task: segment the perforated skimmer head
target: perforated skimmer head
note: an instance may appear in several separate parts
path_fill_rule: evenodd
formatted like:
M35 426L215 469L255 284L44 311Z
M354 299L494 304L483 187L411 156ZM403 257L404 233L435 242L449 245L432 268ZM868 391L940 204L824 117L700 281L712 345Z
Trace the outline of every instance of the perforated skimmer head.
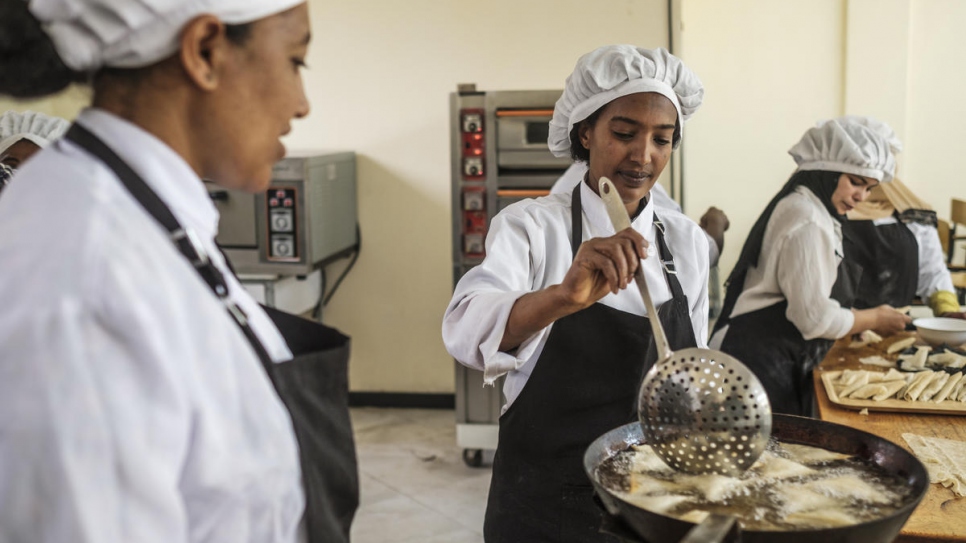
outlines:
M696 474L709 473L736 476L748 469L764 451L771 433L772 421L770 403L760 382L752 372L735 358L714 350L693 348L674 352L671 357L658 363L646 374L640 390L638 410L644 436L656 453L670 466L677 470Z
M668 465L678 470L695 474L712 473L735 476L741 474L755 462L763 452L771 433L771 406L760 381L744 364L723 352L707 349L693 348L672 352L652 301L641 263L634 276L646 309L658 354L658 362L646 374L639 393L638 412L645 440ZM599 178L599 194L617 233L631 226L631 221L617 189L609 179Z

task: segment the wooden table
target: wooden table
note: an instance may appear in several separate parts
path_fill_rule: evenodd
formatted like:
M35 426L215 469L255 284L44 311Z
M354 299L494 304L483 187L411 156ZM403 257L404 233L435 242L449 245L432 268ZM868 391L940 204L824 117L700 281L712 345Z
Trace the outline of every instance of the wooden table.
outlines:
M966 442L966 416L895 413L870 411L868 415L861 415L859 411L840 407L829 400L821 380L821 372L848 369L883 369L859 364L858 358L882 353L882 349L867 347L856 349L847 348L851 339L845 338L834 345L814 375L814 379L819 415L822 420L845 425L880 436L911 451L901 434L911 433L923 436L944 438ZM966 498L958 498L952 491L937 484L930 484L927 493L900 532L896 542L909 543L966 542ZM893 338L888 338L882 343L891 342ZM905 333L903 337L907 337L913 333Z

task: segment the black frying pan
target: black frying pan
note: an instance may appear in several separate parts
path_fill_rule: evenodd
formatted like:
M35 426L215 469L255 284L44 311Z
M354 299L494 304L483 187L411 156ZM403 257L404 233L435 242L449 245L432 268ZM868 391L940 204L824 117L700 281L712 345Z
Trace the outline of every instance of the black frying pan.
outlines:
M886 543L892 541L925 494L929 484L929 479L925 468L917 458L903 448L878 436L845 426L802 417L774 414L772 436L782 442L817 446L835 452L857 456L877 465L888 473L898 476L914 490L909 502L898 510L883 518L851 526L810 530L786 531L741 531L741 543ZM607 511L622 520L642 538L651 543L678 542L696 524L645 510L619 499L601 484L595 477L597 467L607 459L635 444L645 443L639 423L634 422L612 430L601 436L591 444L584 456L584 468Z

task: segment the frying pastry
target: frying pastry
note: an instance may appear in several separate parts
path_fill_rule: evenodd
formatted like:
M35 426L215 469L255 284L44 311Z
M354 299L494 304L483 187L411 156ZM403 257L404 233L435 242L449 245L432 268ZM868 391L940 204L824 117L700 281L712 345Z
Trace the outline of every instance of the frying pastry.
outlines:
M804 477L816 474L817 471L795 461L784 459L766 451L761 456L753 467L763 478L782 479L797 477Z
M788 514L826 509L840 508L843 504L838 498L834 498L813 490L804 488L799 485L785 485L776 490L776 496L781 502L783 511Z
M688 522L691 522L697 524L701 523L711 512L699 509L694 509L682 515L677 516L678 519Z
M792 514L785 518L785 521L794 525L814 527L833 527L850 526L858 522L855 517L840 509L825 509L796 513Z
M744 487L747 483L737 478L714 474L703 474L699 475L694 475L681 478L681 482L700 492L708 502L719 502L729 497L742 491Z
M874 503L888 503L889 498L879 489L855 475L841 475L841 476L811 481L803 485L804 488L830 496L854 499Z
M633 472L629 474L629 490L631 494L640 495L663 494L675 494L685 489L684 486L676 482L663 480L646 474Z
M627 502L656 513L664 513L683 502L691 500L691 497L679 495L647 496L625 494L621 496Z
M780 448L790 456L792 460L805 464L823 463L850 458L851 455L831 451L818 447L789 443L781 443Z
M635 472L655 472L670 471L673 469L665 463L653 450L649 445L636 445L633 447L635 451L631 460L631 470Z

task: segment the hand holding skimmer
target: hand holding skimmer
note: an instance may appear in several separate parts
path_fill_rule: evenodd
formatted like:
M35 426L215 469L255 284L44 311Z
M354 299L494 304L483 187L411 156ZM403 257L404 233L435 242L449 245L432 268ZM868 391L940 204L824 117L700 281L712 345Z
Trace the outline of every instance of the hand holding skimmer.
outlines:
M763 452L771 434L772 420L770 403L758 378L741 362L725 353L709 349L693 348L672 352L652 301L645 279L642 261L635 274L635 280L641 293L652 329L659 359L643 378L638 401L638 414L646 441L667 464L677 470L694 474L710 473L738 476L751 466ZM599 192L616 232L621 231L631 226L630 218L617 190L608 178L600 177Z

